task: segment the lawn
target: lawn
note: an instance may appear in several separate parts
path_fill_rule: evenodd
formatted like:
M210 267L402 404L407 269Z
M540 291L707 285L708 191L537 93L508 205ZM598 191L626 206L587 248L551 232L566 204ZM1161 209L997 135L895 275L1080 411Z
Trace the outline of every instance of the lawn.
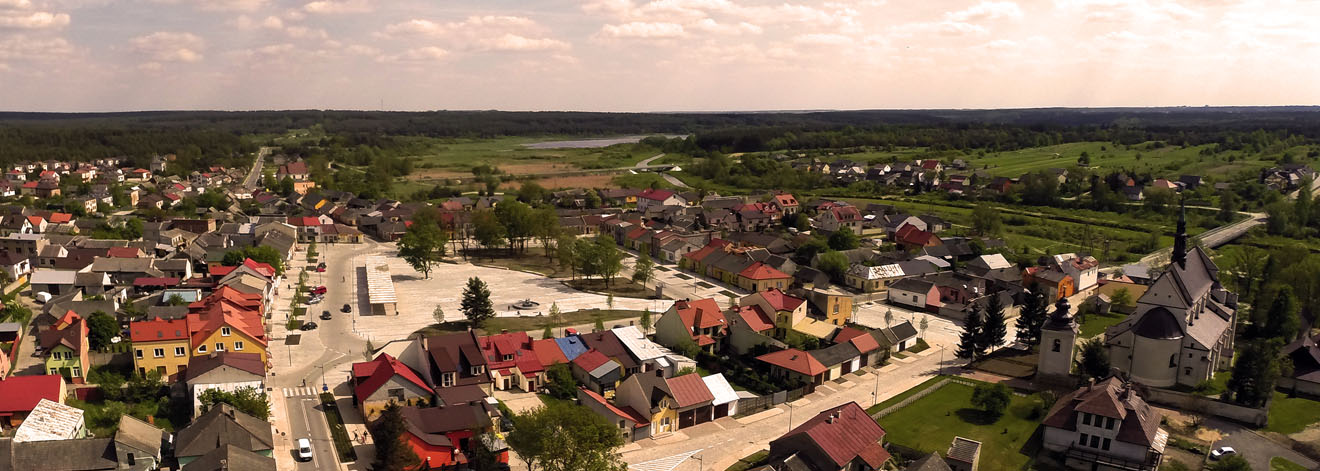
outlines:
M757 465L768 458L769 452L768 450L762 450L741 459L734 464L728 467L725 471L745 471Z
M886 441L928 452L945 452L956 435L983 443L980 460L981 469L1021 469L1031 461L1039 447L1040 439L1035 436L1041 417L1030 418L1034 406L1041 403L1037 396L1013 397L1008 408L998 420L987 420L981 412L970 404L973 387L950 382L938 390L880 419L879 423L887 432Z
M1273 457L1270 461L1270 471L1306 471L1306 468L1298 464L1281 457Z
M1310 425L1320 422L1320 401L1316 401L1297 397L1291 397L1279 392L1275 392L1273 401L1270 408L1266 430L1286 435L1300 432Z
M867 409L867 413L872 415L915 394L932 386L942 380L951 377L942 375L930 379L914 387L902 392Z
M349 437L333 395L329 393L321 393L320 398L327 422L332 433L333 442L340 461L346 463L356 461L357 457L350 438Z
M617 297L650 298L654 296L655 290L622 277L615 277L607 287L604 280L598 278L570 280L565 284L580 291L587 291L606 294L611 294Z
M1112 312L1108 314L1088 314L1084 316L1084 322L1080 326L1080 338L1089 338L1103 334L1106 329L1120 322L1128 316Z
M599 317L608 329L612 321L641 317L642 311L630 310L602 310L592 309L561 313L561 323L557 327L566 327L592 324ZM537 337L546 326L549 319L543 315L538 317L497 317L487 320L484 327L476 330L482 334L489 334L496 333L506 330L513 332L523 331L533 332ZM465 332L468 327L467 321L454 321L445 323L433 324L414 332L413 336L430 336L453 332ZM653 313L653 318L659 314Z
M617 175L612 178L612 183L616 185L624 188L645 189L654 187L661 188L674 188L674 185L671 184L658 173L648 172L642 173Z
M465 251L469 261L476 265L499 267L515 270L540 274L552 278L567 277L571 276L570 270L562 268L557 260L545 256L543 249L534 247L522 254L510 254L506 249L472 249Z

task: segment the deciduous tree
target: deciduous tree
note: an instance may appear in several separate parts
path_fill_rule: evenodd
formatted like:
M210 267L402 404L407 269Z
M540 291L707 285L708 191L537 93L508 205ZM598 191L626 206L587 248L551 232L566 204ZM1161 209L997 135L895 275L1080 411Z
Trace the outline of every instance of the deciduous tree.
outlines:
M508 435L507 441L511 449L526 462L530 471L623 471L626 467L617 451L623 441L618 429L602 417L579 406L556 402L513 417L514 428Z
M112 338L119 335L120 329L118 321L111 315L102 311L95 311L87 317L88 334L88 338L91 348L97 350L108 347L111 343Z
M975 386L970 402L973 405L980 408L984 416L993 422L999 419L1011 401L1012 395L1011 390L1005 385L1001 383L981 383Z
M1080 356L1082 357L1078 360L1078 370L1083 374L1090 377L1099 379L1109 376L1111 364L1104 346L1103 341L1099 336L1086 341L1082 345Z
M643 252L634 266L634 270L632 280L640 284L645 285L653 276L654 263L648 254Z

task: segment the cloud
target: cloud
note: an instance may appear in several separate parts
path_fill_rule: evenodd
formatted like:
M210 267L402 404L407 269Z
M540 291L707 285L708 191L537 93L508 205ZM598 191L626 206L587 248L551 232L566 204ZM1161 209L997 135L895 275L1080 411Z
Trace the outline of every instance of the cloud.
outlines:
M265 6L269 0L152 0L157 3L168 4L186 4L203 11L255 11Z
M471 16L462 21L443 23L439 23L426 19L414 19L386 26L377 36L385 38L402 39L422 37L441 41L452 47L468 51L497 51L518 52L541 51L560 51L570 49L571 45L567 42L558 39L537 36L545 30L535 21L525 17L513 16Z
M76 49L70 42L63 38L37 38L20 35L0 38L0 61L14 61L18 60L31 61L54 60L74 54Z
M812 46L835 46L833 47L843 46L855 43L854 39L848 36L838 34L824 33L813 33L809 34L798 35L791 40L797 44Z
M157 32L151 34L132 38L129 43L132 50L154 62L168 62L191 63L197 62L203 59L202 51L205 47L205 41L200 37L190 33L180 32Z
M602 38L625 39L675 39L687 36L687 32L682 25L674 23L632 22L623 24L605 24L596 36Z
M449 52L443 48L431 46L409 49L398 54L382 56L377 57L377 62L392 63L405 63L434 62L444 59L449 56Z
M955 22L975 22L1005 18L1019 18L1023 17L1023 12L1017 3L1005 1L985 1L981 3L960 11L952 12L946 14L946 19Z
M739 22L735 24L721 24L710 18L705 18L689 26L691 30L723 35L757 35L763 33L763 28L753 24L745 22Z
M34 4L29 0L0 0L0 30L7 29L37 30L50 29L57 29L65 27L70 23L70 15L66 13L50 11L35 8Z
M1202 15L1175 2L1159 1L1153 3L1148 0L1055 0L1055 7L1076 14L1081 14L1087 21L1094 22L1128 23L1137 22L1180 22L1198 18Z
M308 13L317 14L336 14L359 13L367 13L375 10L375 6L370 0L316 0L303 5L302 10Z

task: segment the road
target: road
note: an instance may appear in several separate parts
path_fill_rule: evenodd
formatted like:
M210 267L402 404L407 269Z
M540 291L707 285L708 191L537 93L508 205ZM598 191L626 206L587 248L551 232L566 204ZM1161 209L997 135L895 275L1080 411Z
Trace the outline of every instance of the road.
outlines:
M272 147L261 147L254 162L252 169L249 172L243 183L244 188L251 190L255 189L258 182L260 182L265 157L269 155L274 148Z
M1214 443L1213 447L1229 446L1233 448L1250 463L1252 470L1271 470L1270 461L1272 457L1279 456L1301 465L1306 469L1319 469L1320 464L1290 449L1235 423L1217 418L1212 417L1205 420L1204 427L1217 430L1225 434L1224 438Z
M1214 248L1228 243L1245 234L1251 229L1266 223L1268 216L1264 213L1244 213L1248 218L1243 220L1211 229L1192 237L1201 241L1204 246ZM1158 250L1143 257L1137 262L1149 266L1155 261L1168 258L1172 251L1171 247ZM1113 273L1122 267L1108 267L1100 270L1107 273ZM1216 208L1203 208L1207 210Z
M289 440L294 442L298 438L310 438L313 452L313 459L309 461L297 462L296 470L311 471L337 468L339 464L335 455L332 442L324 414L320 409L319 399L314 394L314 388L303 388L302 394L286 398L287 409L289 416ZM296 454L296 449L290 452Z
M650 166L654 161L659 159L665 156L665 153L661 153L656 155L639 162L635 166L635 168L646 168Z

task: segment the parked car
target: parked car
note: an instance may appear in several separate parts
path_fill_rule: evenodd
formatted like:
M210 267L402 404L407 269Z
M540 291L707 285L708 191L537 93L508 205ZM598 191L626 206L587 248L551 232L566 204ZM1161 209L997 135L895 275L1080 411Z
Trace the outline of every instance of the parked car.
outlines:
M332 316L331 312L327 310L323 310L323 311L320 317L321 320L331 320Z
M316 322L305 322L299 329L303 331L308 331L316 329L318 326Z
M351 308L350 304L345 303L341 309L341 312L345 313L349 313L351 312Z
M52 295L47 292L37 292L34 296L36 302L40 304L44 304L48 302L52 299Z
M326 271L326 269L324 266L320 266L316 268L315 271L319 273L322 273Z
M310 461L313 457L310 440L306 438L300 438L297 442L298 461Z
M308 298L307 304L311 305L315 304L319 304L323 299L323 297L321 296L314 296L309 299Z
M1238 454L1234 448L1225 446L1217 448L1211 451L1210 456L1211 460L1218 460L1227 456L1234 455Z
M326 294L328 290L326 286L319 286L312 288L311 293L315 295L322 295Z

